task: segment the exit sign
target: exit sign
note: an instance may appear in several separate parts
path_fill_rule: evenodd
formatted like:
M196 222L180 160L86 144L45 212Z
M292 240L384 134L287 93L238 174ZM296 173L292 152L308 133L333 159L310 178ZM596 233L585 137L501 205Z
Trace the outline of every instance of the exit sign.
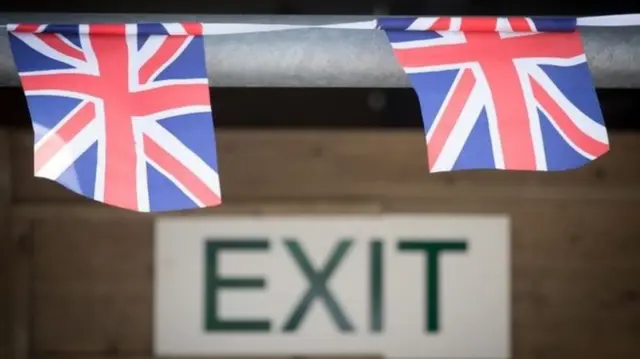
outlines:
M510 319L509 292L509 221L503 216L398 216L282 217L248 217L172 218L158 219L155 231L155 330L154 347L158 356L275 355L380 355L396 358L509 358Z

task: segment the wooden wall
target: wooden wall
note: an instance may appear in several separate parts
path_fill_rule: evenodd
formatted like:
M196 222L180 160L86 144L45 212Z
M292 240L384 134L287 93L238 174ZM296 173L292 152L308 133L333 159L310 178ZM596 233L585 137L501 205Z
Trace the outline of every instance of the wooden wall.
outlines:
M573 172L540 174L530 173L481 172L429 175L426 168L422 132L219 132L218 146L224 201L223 207L193 213L214 215L218 213L318 213L441 212L508 213L512 216L513 252L513 353L515 359L621 359L640 358L640 135L612 135L612 152L588 167ZM17 278L13 291L11 336L19 357L28 351L33 357L63 359L146 358L152 354L152 216L113 209L85 200L48 181L32 178L31 139L26 133L16 133L0 144L9 144L11 175L12 241L7 241L7 227L2 226L3 253L13 242L24 243L3 259L12 259L12 278ZM6 204L9 197L6 187L8 181L1 180L0 204ZM0 218L8 213L3 205Z
M8 153L8 135L4 132L0 131L0 358L8 358L11 354L11 350L10 343L12 342L11 333L12 311L11 290L12 278L11 273L13 248L10 239L9 217L10 185L10 174L9 169L10 165Z

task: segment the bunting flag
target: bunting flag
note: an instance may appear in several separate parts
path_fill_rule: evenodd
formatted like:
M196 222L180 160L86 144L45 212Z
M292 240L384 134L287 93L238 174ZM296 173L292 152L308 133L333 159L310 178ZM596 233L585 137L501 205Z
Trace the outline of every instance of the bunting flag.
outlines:
M10 45L26 97L34 131L34 175L52 180L83 196L118 207L142 212L169 211L219 205L221 200L213 122L209 97L208 79L205 66L201 24L40 25L8 25Z
M607 152L609 148L607 133L579 33L575 31L577 19L573 18L476 17L472 18L446 17L414 18L383 18L378 20L378 27L386 32L396 58L405 71L419 98L426 136L429 167L432 172L475 169L491 169L543 171L566 170L580 167Z

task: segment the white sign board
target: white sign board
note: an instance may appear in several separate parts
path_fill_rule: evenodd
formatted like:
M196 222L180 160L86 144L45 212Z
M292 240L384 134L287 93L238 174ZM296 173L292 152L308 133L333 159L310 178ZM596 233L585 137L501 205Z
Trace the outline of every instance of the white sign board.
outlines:
M253 217L174 218L158 219L155 230L155 312L154 343L156 356L274 355L381 355L392 358L508 358L510 350L510 255L508 218L500 216L419 216Z

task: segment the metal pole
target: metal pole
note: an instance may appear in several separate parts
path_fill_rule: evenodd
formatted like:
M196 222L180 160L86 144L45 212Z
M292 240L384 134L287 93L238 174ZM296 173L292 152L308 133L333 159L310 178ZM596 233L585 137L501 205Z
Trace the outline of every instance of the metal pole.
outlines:
M268 32L205 36L206 60L210 82L213 87L409 87L406 76L396 62L385 35L381 31L364 30L311 28ZM604 88L640 88L640 27L585 27L580 29L588 59L597 87ZM311 25L321 25L374 20L373 16L306 16L220 15L102 14L16 14L0 14L0 24L23 22L48 23L161 22L197 21L205 23L257 23ZM5 33L0 34L0 86L18 86L19 82Z

